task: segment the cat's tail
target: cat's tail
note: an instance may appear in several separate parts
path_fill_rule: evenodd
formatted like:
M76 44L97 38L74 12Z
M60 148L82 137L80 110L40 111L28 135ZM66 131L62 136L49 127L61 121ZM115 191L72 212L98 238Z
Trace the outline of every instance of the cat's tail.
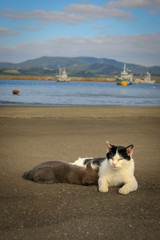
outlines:
M30 174L29 175L30 171L27 171L23 173L25 174L22 175L22 179L23 178L27 180L32 180L32 178Z

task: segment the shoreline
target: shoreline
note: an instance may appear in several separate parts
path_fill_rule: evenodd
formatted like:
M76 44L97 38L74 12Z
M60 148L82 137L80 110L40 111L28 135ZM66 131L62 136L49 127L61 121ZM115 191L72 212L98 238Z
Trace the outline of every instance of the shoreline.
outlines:
M0 117L3 118L58 118L89 118L93 119L94 118L104 118L106 119L111 118L115 118L119 117L124 118L143 118L147 117L148 118L152 118L154 117L159 118L160 116L160 107L125 107L97 106L44 106L7 106L1 105L0 108Z
M4 75L0 75L0 80L28 80L45 81L56 81L56 77L46 76L33 76L29 75L25 76L21 75L22 76ZM118 76L113 76L111 77L70 77L71 79L71 81L78 81L95 82L116 82L116 77ZM160 83L160 76L158 75L153 75L152 77L154 78L155 82L156 83Z
M28 80L45 81L56 81L56 77L42 76L21 76L5 75L0 75L0 80ZM106 77L70 77L71 79L71 81L80 81L97 82L116 82L114 77L110 78Z

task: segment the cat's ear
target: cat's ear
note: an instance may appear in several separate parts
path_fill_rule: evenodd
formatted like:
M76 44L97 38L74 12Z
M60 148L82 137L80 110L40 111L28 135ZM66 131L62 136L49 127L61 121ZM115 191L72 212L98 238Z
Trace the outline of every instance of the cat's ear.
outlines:
M127 147L126 148L127 154L130 156L132 156L133 152L134 145L132 144Z
M110 141L106 141L106 151L107 153L110 152L110 151L112 147L112 145L108 142Z
M88 170L92 170L91 163L91 161L89 161L86 166L87 171Z

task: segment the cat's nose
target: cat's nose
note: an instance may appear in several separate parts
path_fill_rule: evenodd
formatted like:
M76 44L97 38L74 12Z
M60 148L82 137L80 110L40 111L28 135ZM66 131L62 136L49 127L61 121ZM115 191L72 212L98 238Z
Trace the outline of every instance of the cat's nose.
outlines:
M117 163L113 163L114 168L115 167Z

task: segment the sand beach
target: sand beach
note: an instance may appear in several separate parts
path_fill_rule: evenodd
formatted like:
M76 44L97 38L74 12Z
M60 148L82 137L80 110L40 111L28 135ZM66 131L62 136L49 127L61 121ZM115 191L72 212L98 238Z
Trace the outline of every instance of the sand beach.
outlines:
M139 239L144 240L148 239L153 240L160 238L160 160L159 156L160 144L160 107L44 107L0 106L0 168L1 172L0 177L0 240L70 240L74 239L93 240L120 240L124 239L135 240ZM57 160L72 162L79 157L105 157L105 141L107 140L116 145L124 145L134 144L135 175L139 185L138 190L125 196L118 194L118 188L110 188L108 193L99 193L96 186L83 186L64 184L39 184L22 179L22 174L39 163L46 161Z

